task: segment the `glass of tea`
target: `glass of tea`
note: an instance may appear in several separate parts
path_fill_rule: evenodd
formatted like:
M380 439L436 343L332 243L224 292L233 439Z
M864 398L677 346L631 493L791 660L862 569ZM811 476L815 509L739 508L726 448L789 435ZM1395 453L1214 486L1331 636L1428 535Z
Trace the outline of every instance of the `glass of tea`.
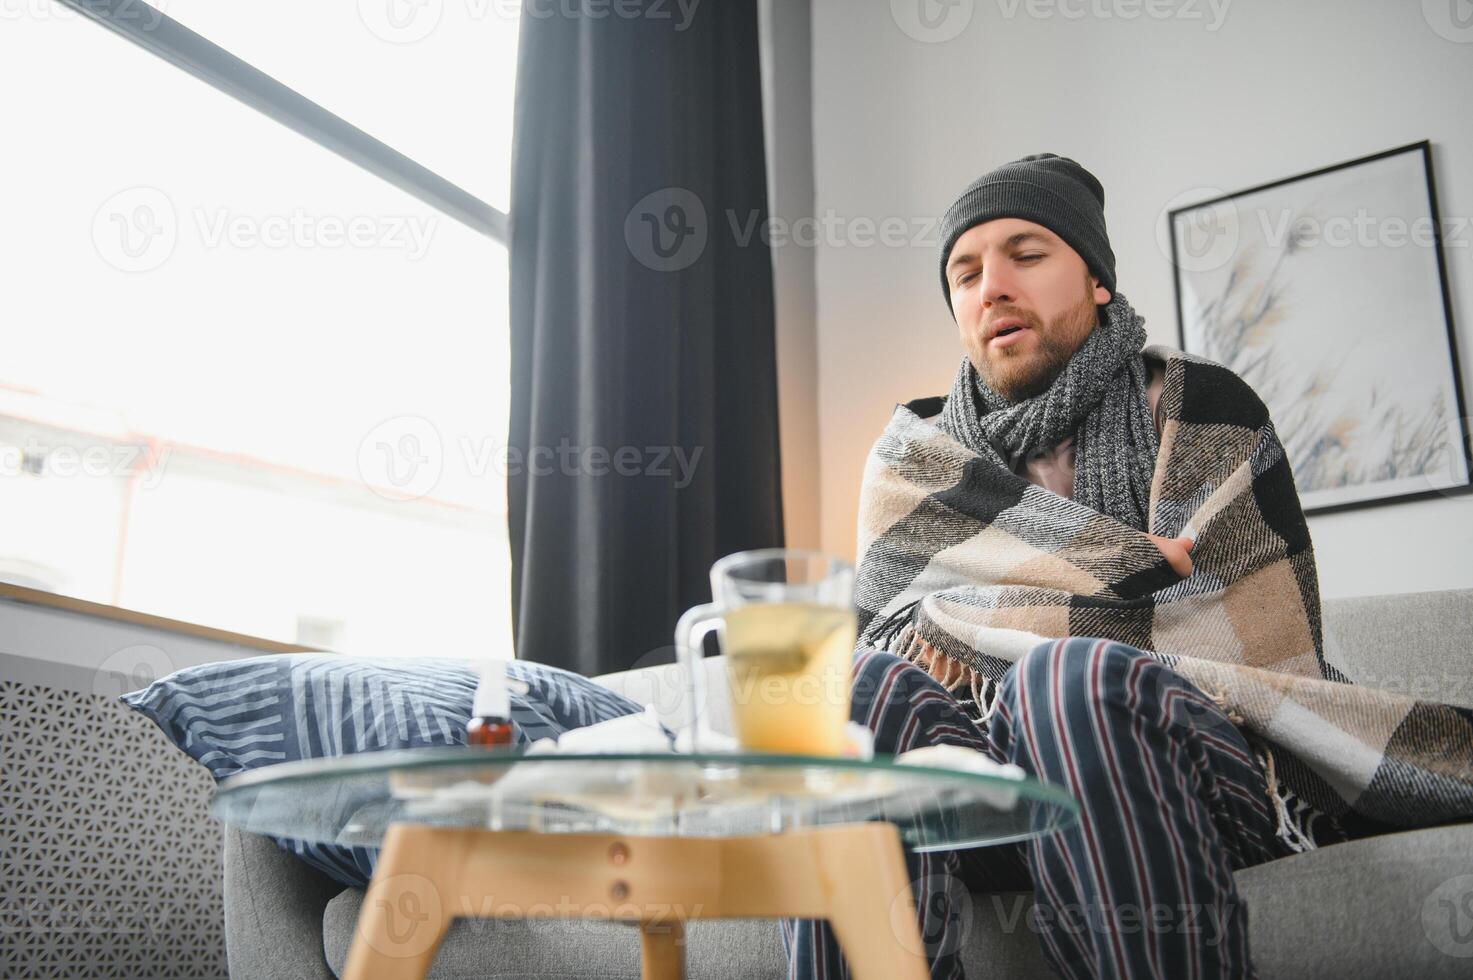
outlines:
M854 570L850 563L818 551L780 548L741 552L719 559L711 569L713 602L687 610L676 628L676 645L690 688L692 749L700 752L698 715L706 702L703 640L715 630L725 661L733 723L738 742L746 750L841 756L845 746L845 727L849 718L851 670L856 640L856 617L852 601Z

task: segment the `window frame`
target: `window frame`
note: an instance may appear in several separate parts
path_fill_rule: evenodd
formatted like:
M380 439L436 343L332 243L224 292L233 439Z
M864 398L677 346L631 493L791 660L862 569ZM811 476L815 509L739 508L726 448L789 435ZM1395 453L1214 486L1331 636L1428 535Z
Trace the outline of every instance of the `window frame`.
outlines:
M443 214L509 249L509 215L360 129L142 0L55 0L62 5L308 139L337 156L399 188ZM270 653L308 652L317 649L15 584L0 582L0 603L46 607L100 620L124 623Z

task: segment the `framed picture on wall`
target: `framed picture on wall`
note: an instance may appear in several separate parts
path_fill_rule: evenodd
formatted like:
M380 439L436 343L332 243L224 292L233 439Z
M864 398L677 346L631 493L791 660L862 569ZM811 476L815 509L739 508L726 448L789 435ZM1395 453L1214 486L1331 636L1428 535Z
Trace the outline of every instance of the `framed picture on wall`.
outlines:
M1423 141L1178 208L1168 212L1181 348L1227 366L1247 381L1265 402L1287 453L1306 514L1467 492L1473 488L1470 433L1447 283L1443 236L1473 238L1469 227L1439 221L1429 142Z

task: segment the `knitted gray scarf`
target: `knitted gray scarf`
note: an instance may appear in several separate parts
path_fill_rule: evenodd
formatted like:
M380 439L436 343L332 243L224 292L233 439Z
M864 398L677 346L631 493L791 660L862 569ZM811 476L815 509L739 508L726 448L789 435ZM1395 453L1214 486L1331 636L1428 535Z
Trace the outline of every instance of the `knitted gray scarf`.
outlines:
M1104 309L1099 323L1046 391L1016 403L1007 401L985 384L968 358L964 358L936 426L975 452L991 457L1012 472L1073 433L1075 457L1074 500L1145 532L1151 483L1159 444L1146 393L1148 370L1142 352L1146 342L1145 322L1118 290Z

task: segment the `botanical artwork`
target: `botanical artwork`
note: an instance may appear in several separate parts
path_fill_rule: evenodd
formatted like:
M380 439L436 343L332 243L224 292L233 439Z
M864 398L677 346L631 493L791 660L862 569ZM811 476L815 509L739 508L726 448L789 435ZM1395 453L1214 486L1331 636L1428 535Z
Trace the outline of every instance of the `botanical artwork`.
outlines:
M1463 489L1469 485L1468 431L1454 344L1425 142L1177 210L1170 215L1183 349L1226 365L1246 380L1267 404L1307 512Z

